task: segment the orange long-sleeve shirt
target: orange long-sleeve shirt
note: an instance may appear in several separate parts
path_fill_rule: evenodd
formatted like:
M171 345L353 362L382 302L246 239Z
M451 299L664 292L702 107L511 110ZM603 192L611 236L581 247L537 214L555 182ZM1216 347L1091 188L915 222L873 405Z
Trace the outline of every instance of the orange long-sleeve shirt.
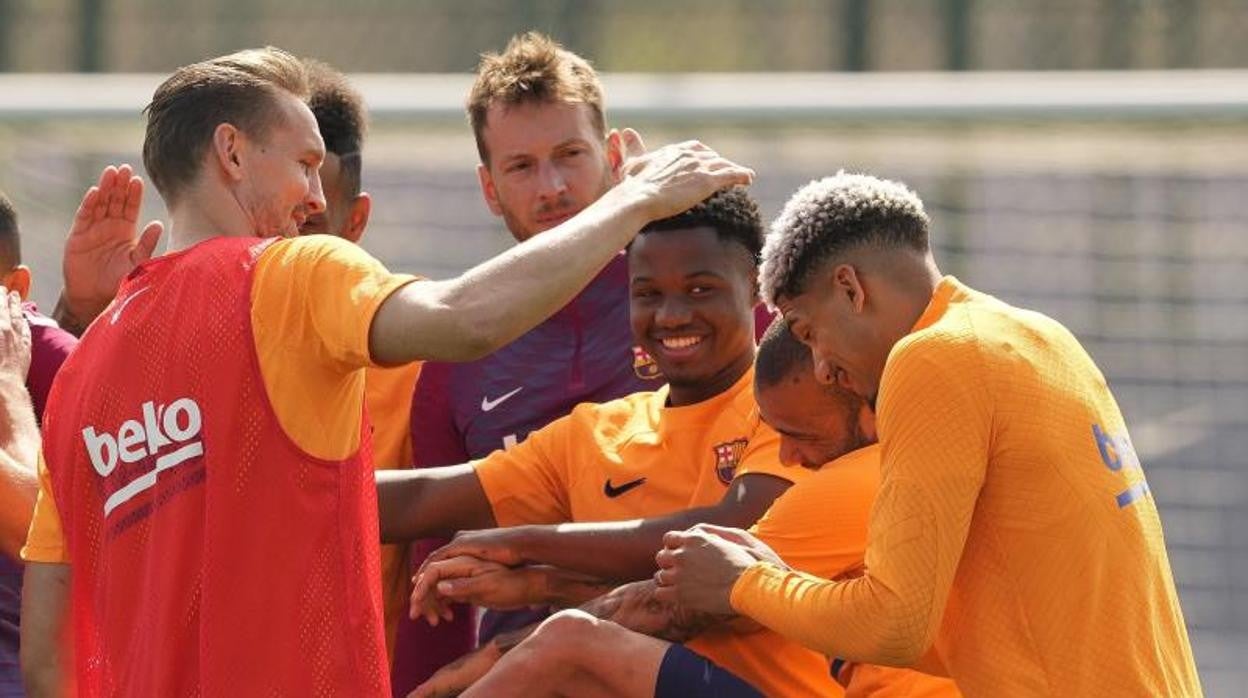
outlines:
M731 602L738 611L825 654L862 662L925 667L928 660L942 664L966 696L1077 695L1202 695L1165 548L1159 517L1119 409L1099 369L1068 330L1046 316L1012 307L946 276L911 333L895 345L886 363L877 405L882 451L882 485L869 525L865 577L837 583L759 563L747 571L734 586Z

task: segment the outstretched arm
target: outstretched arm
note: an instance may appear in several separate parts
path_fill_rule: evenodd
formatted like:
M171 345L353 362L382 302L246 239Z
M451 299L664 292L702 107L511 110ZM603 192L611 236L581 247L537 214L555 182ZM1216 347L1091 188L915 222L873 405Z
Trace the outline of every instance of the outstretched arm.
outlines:
M373 319L370 334L371 357L380 364L398 364L420 359L467 362L489 354L526 332L571 300L616 253L625 247L646 223L682 212L720 189L737 184L748 184L754 173L724 159L701 143L689 142L646 153L638 135L630 130L623 135L627 160L621 182L573 218L550 231L534 237L450 280L410 284L393 293L381 306Z
M550 565L605 579L626 581L646 578L655 571L654 553L662 547L664 534L671 530L682 530L699 523L711 523L722 526L745 527L753 524L792 483L777 477L763 474L745 474L736 478L720 502L712 506L686 510L655 518L626 521L523 526L481 531L466 531L458 535L452 542L429 557L430 562L465 555L496 561L509 565L528 564ZM612 551L609 555L600 554L605 550Z

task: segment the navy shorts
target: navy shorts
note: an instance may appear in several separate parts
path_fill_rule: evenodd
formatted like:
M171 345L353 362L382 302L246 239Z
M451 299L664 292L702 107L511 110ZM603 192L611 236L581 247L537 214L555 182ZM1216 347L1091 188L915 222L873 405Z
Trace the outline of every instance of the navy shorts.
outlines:
M663 658L659 671L655 689L655 698L763 698L764 694L735 675L682 645L673 644L668 649Z

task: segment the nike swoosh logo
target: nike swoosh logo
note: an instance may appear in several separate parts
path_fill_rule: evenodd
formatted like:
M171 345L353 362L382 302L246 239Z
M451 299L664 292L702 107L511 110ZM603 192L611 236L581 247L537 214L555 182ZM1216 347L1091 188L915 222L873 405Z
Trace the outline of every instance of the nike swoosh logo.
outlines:
M604 485L604 494L609 498L616 498L641 485L646 482L646 478L643 477L627 482L617 487L613 486L609 478Z
M481 408L483 412L490 412L501 404L521 391L523 388L523 385L493 400L489 400L488 396L483 396L481 404Z
M147 286L133 292L124 300L120 303L118 307L114 312L111 318L111 324L115 325L118 321L123 311L128 305L132 301L137 297L146 291L150 290L151 286Z

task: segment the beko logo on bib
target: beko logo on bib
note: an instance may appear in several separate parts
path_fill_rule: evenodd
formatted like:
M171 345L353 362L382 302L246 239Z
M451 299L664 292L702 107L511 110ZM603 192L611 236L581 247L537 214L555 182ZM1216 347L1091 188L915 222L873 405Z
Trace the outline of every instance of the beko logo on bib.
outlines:
M134 419L123 422L115 435L108 432L97 432L94 427L87 427L81 431L87 453L93 467L100 476L107 478L115 471L120 463L131 464L154 458L151 470L143 473L109 495L104 506L104 516L109 515L115 508L156 484L158 474L203 454L203 443L199 438L202 427L202 413L197 403L190 398L180 398L165 406L149 401L141 405L141 421Z

